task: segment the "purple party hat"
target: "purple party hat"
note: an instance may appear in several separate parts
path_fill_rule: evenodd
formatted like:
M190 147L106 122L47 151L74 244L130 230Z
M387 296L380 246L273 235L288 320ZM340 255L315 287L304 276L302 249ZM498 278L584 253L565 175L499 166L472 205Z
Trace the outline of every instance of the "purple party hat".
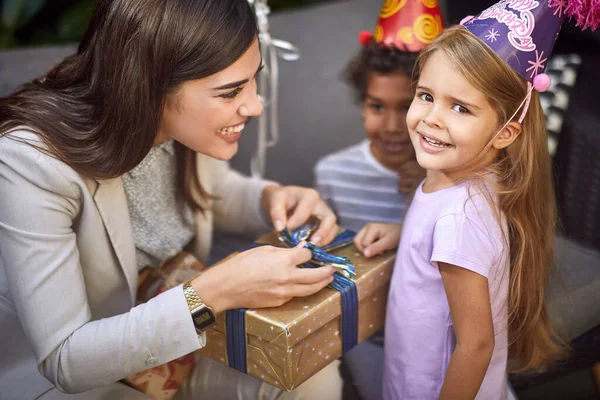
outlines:
M600 21L600 0L502 0L477 15L464 18L461 23L464 27L486 44L511 67L524 78L531 83L537 91L545 91L550 85L550 79L544 72L546 63L552 52L555 42L558 37L565 16L571 16L577 19L577 23L584 28L591 27L595 29Z

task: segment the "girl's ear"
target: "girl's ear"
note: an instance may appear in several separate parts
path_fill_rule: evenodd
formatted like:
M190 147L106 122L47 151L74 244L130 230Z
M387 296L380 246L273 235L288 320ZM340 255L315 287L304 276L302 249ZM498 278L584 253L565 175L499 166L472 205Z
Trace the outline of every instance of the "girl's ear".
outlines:
M522 131L522 126L517 122L513 121L506 125L496 136L493 141L492 146L496 149L500 150L506 148L516 140Z

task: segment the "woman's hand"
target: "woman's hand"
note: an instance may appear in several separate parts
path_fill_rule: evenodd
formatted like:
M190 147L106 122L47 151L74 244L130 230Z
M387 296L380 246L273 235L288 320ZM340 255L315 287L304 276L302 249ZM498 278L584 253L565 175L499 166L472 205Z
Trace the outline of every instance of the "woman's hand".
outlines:
M295 186L289 186L269 185L263 191L261 201L261 206L264 213L270 217L275 231L281 231L286 227L291 230L295 229L306 222L312 217L316 217L320 222L318 229L311 235L310 241L317 245L324 245L330 243L335 237L338 232L338 227L336 224L336 217L333 212L321 198L318 192L314 189Z
M397 247L399 242L402 226L401 224L381 223L369 223L362 228L354 238L354 244L366 257L370 257L382 253L387 250L393 249Z
M329 284L333 279L334 267L326 266L318 268L300 268L296 266L311 260L312 255L310 250L303 247L305 242L294 248L278 248L270 246L263 246L245 251L210 268L193 280L191 284L202 299L218 313L228 309L239 308L254 308L277 307L296 297L307 296L317 292Z

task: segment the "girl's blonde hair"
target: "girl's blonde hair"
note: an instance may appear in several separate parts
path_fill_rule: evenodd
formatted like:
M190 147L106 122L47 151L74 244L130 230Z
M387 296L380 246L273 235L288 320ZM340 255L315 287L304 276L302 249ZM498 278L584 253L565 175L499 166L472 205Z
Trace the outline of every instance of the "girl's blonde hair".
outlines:
M522 123L522 132L511 145L501 151L497 159L479 177L492 175L496 178L491 183L496 189L499 211L505 217L507 228L504 234L510 250L510 266L508 312L509 355L512 364L511 369L521 371L545 367L562 352L563 348L550 324L544 301L546 287L554 261L554 235L556 227L556 209L547 140L546 124L537 92L533 91L529 108ZM487 95L491 105L497 112L501 128L514 113L513 121L517 121L521 113L520 109L528 89L527 82L494 53L489 47L461 26L456 26L446 30L429 46L421 54L417 63L419 73L431 55L439 50L444 51L454 65L464 76L469 83Z

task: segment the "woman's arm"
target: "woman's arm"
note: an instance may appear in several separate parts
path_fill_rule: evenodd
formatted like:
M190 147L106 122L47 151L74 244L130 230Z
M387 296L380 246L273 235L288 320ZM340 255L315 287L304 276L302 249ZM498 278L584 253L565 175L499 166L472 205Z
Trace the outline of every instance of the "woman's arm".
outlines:
M40 372L61 391L73 393L91 389L115 382L132 374L169 361L196 350L203 345L203 340L196 333L181 286L170 289L142 305L131 308L132 296L109 245L103 243L106 227L100 222L85 226L98 231L99 239L91 243L83 244L74 229L80 222L83 206L95 208L82 200L88 188L79 175L62 163L29 147L3 138L0 143L0 263L6 273L12 302L37 359ZM276 249L265 246L239 255L211 269L194 280L194 284L203 300L220 311L232 307L264 307L281 304L293 296L315 293L332 281L333 267L324 267L313 270L295 268L310 258L310 251L303 249ZM94 246L94 264L105 268L90 269L90 260L80 260L79 246ZM90 240L89 229L85 236Z
M102 244L105 227L101 223L85 225L89 229L98 229L99 240L88 245L96 246L95 265L104 265L96 260L106 260L105 268L89 269L91 260L80 260L79 241L83 239L74 231L82 212L82 197L87 188L77 174L63 164L25 145L3 138L0 143L0 254L15 310L36 356L40 372L62 392L80 392L117 381L131 374L168 361L198 349L202 345L194 329L181 287L166 292L147 303L130 310L132 297L122 272L115 265L110 246Z
M487 278L472 271L450 264L439 262L439 268L450 308L457 344L450 361L440 395L441 400L450 399L454 400L469 399L474 399L482 383L491 359L495 342L489 291Z

